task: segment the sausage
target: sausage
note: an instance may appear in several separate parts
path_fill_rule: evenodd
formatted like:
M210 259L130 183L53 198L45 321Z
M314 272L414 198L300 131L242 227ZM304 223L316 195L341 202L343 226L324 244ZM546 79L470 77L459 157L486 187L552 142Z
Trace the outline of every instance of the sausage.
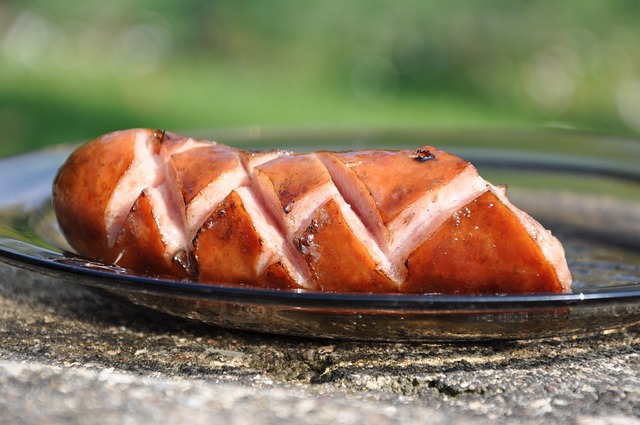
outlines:
M295 153L287 151L245 151L217 143L150 129L133 129L106 134L74 150L54 179L52 201L61 230L76 253L92 259L151 274L214 284L234 284L278 289L352 293L498 294L559 293L570 291L571 276L561 243L539 223L508 201L505 187L495 186L480 177L472 163L429 145L412 150Z

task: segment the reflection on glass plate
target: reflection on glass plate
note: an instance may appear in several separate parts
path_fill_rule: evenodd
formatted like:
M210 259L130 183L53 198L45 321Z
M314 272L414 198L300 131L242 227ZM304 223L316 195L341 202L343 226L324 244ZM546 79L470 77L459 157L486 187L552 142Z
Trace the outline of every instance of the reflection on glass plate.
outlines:
M123 269L85 260L71 253L59 231L49 202L51 183L57 169L71 151L71 147L61 147L0 160L0 262L104 291L133 303L163 312L218 326L302 336L378 340L460 340L537 338L589 333L640 323L640 150L640 142L569 132L442 132L415 130L371 131L279 131L252 128L247 130L225 131L199 135L236 146L255 148L283 148L300 150L381 148L396 149L433 145L471 160L487 180L509 185L509 195L513 202L547 226L563 242L574 279L573 293L557 295L487 296L482 297L423 295L346 295L264 290L233 286L214 286L137 274Z

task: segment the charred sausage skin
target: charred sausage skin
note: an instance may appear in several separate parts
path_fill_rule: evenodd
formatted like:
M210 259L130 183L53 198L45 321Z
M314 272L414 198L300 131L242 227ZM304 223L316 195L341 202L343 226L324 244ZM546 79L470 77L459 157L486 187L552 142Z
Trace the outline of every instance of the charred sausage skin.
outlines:
M287 151L244 151L213 142L185 137L153 129L133 129L106 134L76 149L60 169L53 184L53 204L61 229L72 248L85 257L144 272L198 280L204 283L237 284L282 289L298 289L331 292L476 294L557 293L570 291L571 277L560 242L537 222L509 202L504 189L483 180L468 161L426 145L413 150L295 153Z

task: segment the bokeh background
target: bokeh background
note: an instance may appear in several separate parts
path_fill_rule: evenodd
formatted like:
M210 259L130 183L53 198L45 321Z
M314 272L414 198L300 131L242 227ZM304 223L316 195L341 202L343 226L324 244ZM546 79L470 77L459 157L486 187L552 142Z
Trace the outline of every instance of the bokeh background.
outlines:
M0 0L0 156L53 144L81 141L115 129L143 126L179 131L256 125L306 127L342 127L533 128L554 126L621 135L640 134L640 8L636 0L527 1L509 0L464 1L380 0L136 0L84 0L80 2L52 0Z

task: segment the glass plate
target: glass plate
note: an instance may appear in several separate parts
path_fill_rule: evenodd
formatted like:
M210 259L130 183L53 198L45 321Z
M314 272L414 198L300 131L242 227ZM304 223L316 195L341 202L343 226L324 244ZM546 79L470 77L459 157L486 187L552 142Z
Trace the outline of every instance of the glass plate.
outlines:
M510 199L553 231L564 244L574 280L573 293L511 296L369 295L356 295L267 290L233 286L214 286L142 275L119 268L86 260L71 253L59 232L50 205L50 189L53 176L72 148L65 146L0 160L0 262L104 291L144 307L209 324L232 328L301 336L374 340L408 341L518 339L540 338L589 333L640 323L640 141L566 131L524 132L393 130L284 130L249 128L239 130L194 134L244 148L280 148L301 150L382 148L397 149L432 145L472 160L483 176L494 183L508 183Z

